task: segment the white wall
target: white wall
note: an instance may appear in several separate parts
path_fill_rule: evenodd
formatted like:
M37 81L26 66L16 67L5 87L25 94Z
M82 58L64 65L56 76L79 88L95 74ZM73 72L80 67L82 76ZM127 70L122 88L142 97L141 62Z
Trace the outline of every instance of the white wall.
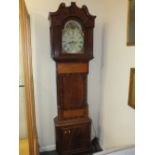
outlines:
M84 3L89 9L90 13L97 16L95 24L94 35L94 58L90 63L90 67L88 79L88 100L90 116L93 120L94 125L96 129L97 135L100 135L101 143L106 147L110 147L118 145L134 143L134 110L127 106L128 83L129 73L129 68L134 66L134 47L126 47L126 34L127 0L77 0L76 2L78 6L82 6ZM27 6L31 17L33 62L34 82L35 90L36 110L38 134L41 150L49 150L54 148L55 143L53 118L57 115L56 100L56 90L55 67L55 62L51 59L50 54L49 24L48 19L48 13L51 11L56 11L62 0L26 0ZM70 4L71 0L63 0L68 5ZM94 131L92 131L92 138L94 135ZM99 120L99 115L100 117L100 123Z
M135 48L126 46L127 19L127 5L128 0L105 0L103 4L104 8L104 37L103 42L104 46L103 50L102 81L102 106L100 114L100 118L101 130L100 134L102 146L106 148L119 146L124 145L134 144L134 138L135 120L134 115L135 117L135 111L127 105L128 97L129 75L130 67L134 67L134 61L135 51L134 53Z
M49 30L48 13L51 11L57 11L59 4L63 1L57 0L26 0L27 5L31 18L32 43L33 65L35 94L36 106L37 126L38 130L39 142L42 150L50 150L54 148L55 143L55 139L53 119L57 114L56 99L56 86L55 63L52 59L50 55L50 43ZM102 37L102 32L103 26L101 18L102 18L102 12L99 11L103 8L100 4L101 1L98 0L98 2L93 0L79 0L76 2L78 6L82 6L84 3L88 6L90 13L97 16L96 20L96 24L94 32L94 59L90 63L89 73L88 80L88 100L90 116L92 118L94 126L98 136L99 125L98 127L99 115L99 109L101 101L101 62L102 42L103 38ZM70 5L71 0L65 0L66 5ZM94 137L94 132L92 129L92 137Z
M37 123L38 135L40 147L42 151L54 149L55 140L54 137L54 128L53 119L56 115L57 111L56 104L56 89L55 64L52 60L50 56L49 32L48 20L44 16L38 15L34 15L34 13L31 17L31 22L32 28L31 26L32 38L32 49L33 65L34 87L35 94L36 112L36 119Z

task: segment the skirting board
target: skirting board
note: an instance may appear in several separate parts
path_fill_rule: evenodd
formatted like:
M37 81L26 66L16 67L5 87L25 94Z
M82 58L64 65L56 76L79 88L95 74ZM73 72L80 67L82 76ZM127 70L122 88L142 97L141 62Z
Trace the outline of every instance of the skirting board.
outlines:
M40 152L51 151L55 150L56 148L56 146L54 145L47 145L49 146L40 147Z

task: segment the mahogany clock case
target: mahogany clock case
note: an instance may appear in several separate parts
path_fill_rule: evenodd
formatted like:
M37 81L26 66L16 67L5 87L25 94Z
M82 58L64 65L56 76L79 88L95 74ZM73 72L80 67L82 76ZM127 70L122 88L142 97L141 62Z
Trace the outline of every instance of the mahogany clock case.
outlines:
M91 120L88 116L87 90L87 78L89 70L89 62L93 57L93 31L95 19L95 16L90 15L86 6L82 6L82 8L77 7L75 2L71 2L71 6L66 7L64 3L61 3L57 11L49 13L50 27L50 31L51 53L52 57L56 62L57 99L57 103L58 115L54 120L56 137L56 148L57 152L61 155L65 155L76 154L81 152L85 152L90 150L91 124ZM62 33L66 22L71 21L69 20L74 20L81 25L84 36L83 52L74 54L68 52L64 53L62 46Z
M91 147L90 143L91 127L91 120L88 116L87 92L87 81L88 67L88 63L57 63L56 67L57 75L57 97L58 111L58 115L55 119L54 121L55 125L56 137L56 148L57 152L61 155L68 155L70 154L90 151Z

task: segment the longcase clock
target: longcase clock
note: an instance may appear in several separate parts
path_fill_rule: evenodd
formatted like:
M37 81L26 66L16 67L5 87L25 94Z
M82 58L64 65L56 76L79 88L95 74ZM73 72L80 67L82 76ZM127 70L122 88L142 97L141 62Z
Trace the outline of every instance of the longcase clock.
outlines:
M67 7L64 3L61 3L57 11L49 13L50 27L51 48L51 52L52 56L56 63L57 89L57 100L58 116L54 119L56 135L56 148L57 152L61 155L67 155L75 153L85 152L90 150L91 124L91 120L88 115L87 90L87 78L89 66L89 62L93 57L93 31L95 19L95 16L91 16L86 6L82 6L82 8L77 7L75 2L71 2L71 6Z

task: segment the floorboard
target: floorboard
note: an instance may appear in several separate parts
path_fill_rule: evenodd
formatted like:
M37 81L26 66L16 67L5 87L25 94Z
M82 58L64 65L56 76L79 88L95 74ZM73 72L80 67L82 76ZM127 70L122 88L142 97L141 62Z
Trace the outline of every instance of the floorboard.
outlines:
M29 155L29 146L28 139L20 139L19 142L19 155Z

